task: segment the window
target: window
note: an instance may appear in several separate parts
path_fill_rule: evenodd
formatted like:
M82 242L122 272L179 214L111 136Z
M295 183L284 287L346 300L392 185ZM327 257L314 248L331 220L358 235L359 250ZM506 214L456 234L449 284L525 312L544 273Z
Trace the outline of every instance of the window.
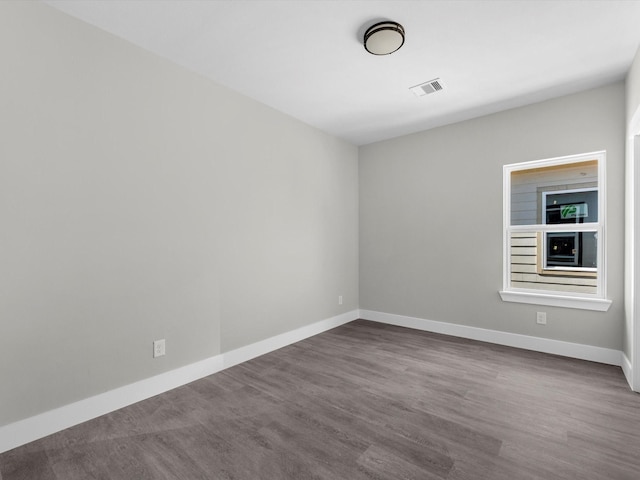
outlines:
M604 246L605 242L604 195L605 151L504 166L504 285L500 295L504 301L549 305L606 311L611 303L606 297Z

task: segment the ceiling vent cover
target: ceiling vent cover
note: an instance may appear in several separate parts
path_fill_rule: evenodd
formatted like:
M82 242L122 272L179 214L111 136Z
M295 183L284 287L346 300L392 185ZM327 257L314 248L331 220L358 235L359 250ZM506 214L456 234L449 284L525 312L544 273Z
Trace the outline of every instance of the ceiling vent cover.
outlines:
M434 93L443 90L443 86L440 79L439 78L432 80L416 86L409 88L416 96L422 96Z

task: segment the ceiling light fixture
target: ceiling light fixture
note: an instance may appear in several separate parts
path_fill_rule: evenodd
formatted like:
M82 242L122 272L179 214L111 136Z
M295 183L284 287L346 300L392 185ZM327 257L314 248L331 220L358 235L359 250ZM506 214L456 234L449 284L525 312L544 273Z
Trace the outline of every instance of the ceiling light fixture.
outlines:
M383 21L375 24L368 28L364 35L364 47L370 53L376 55L388 55L398 50L404 44L405 36L404 28L399 23L391 21Z

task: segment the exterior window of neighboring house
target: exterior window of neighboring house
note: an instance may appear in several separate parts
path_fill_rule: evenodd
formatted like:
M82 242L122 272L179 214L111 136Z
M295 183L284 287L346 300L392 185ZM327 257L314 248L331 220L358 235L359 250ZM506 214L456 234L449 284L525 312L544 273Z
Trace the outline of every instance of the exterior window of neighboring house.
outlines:
M500 294L504 301L550 305L606 311L612 302L606 299L605 254L605 151L508 165L504 167L504 283Z

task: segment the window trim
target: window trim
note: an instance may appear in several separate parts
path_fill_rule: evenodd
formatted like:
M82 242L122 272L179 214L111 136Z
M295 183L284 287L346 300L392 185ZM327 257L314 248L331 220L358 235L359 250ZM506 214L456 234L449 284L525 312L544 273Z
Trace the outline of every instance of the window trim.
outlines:
M501 299L506 302L511 302L601 311L607 311L613 302L607 298L606 268L607 269L606 231L606 151L597 151L588 153L503 165L503 288L499 292ZM573 231L598 230L597 287L597 294L544 291L517 288L511 287L511 270L510 266L511 252L510 234L515 231L531 231L531 227L538 227L538 225L511 225L511 174L516 171L564 165L574 163L586 162L597 159L598 185L598 224L591 223L577 224L539 225L546 231L552 230L567 231L568 226Z

